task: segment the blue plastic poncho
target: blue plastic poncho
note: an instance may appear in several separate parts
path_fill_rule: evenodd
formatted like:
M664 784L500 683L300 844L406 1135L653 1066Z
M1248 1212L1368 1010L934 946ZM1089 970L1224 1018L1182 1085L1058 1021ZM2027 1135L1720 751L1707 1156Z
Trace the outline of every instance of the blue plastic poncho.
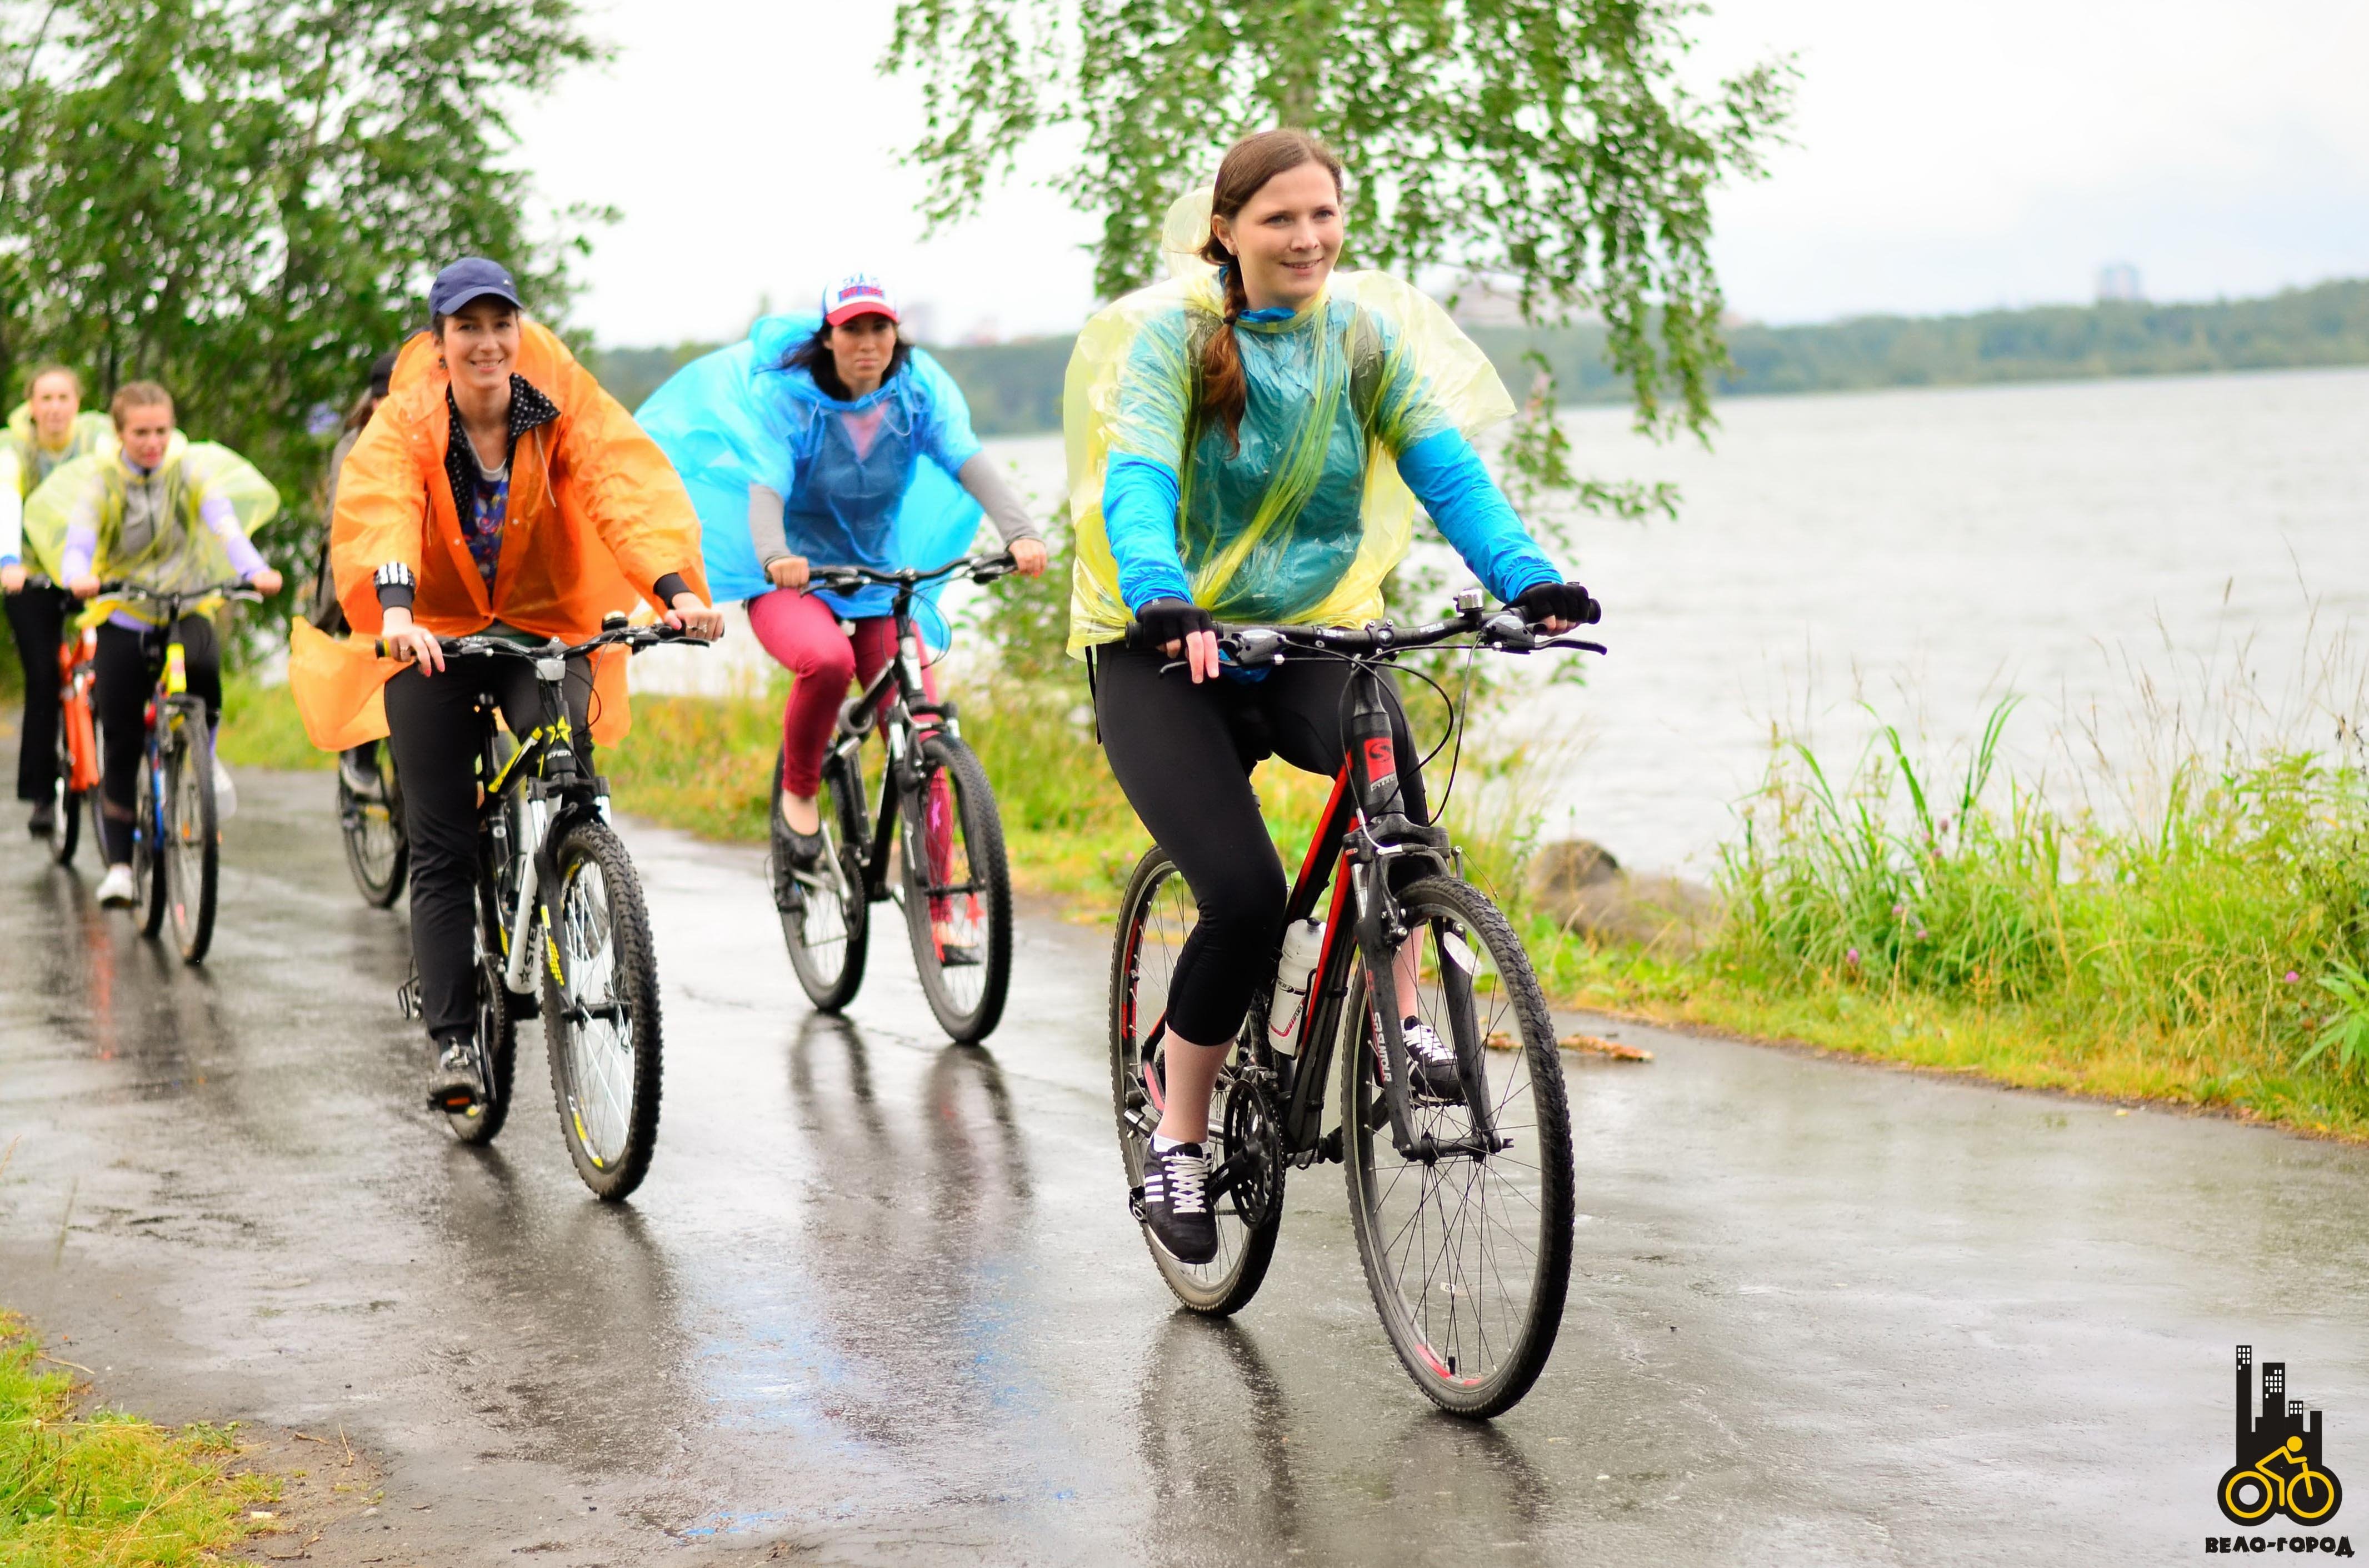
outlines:
M759 567L749 526L749 486L761 484L784 498L784 523L787 545L817 566L861 565L885 570L941 566L969 549L982 512L954 475L979 449L962 392L928 352L914 349L904 366L872 394L849 403L828 397L807 372L784 369L786 355L819 327L818 315L761 317L746 339L684 366L642 406L635 417L681 475L702 520L704 561L715 600L751 598L774 589ZM894 590L876 585L852 594L819 594L840 614L853 617L887 614ZM945 641L945 626L933 607L922 620L934 643Z

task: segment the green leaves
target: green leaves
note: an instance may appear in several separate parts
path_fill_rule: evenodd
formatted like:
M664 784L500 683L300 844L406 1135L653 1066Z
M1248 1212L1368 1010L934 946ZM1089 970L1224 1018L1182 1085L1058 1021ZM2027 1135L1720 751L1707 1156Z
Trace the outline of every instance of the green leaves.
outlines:
M2330 972L2319 978L2317 984L2336 1004L2312 1036L2312 1044L2296 1058L2296 1066L2305 1066L2324 1053L2331 1054L2340 1071L2352 1071L2369 1065L2369 973L2352 964L2338 960L2330 964Z
M1081 211L1098 216L1097 288L1115 296L1151 276L1160 221L1170 200L1212 175L1222 149L1242 133L1276 124L1304 125L1334 143L1353 173L1351 239L1359 265L1509 280L1526 319L1539 322L1591 311L1606 323L1608 357L1628 380L1642 426L1704 428L1712 378L1726 361L1717 333L1723 303L1709 256L1710 193L1726 179L1754 177L1788 110L1792 67L1769 62L1696 94L1678 80L1687 0L901 0L884 69L914 73L922 86L927 129L910 156L934 177L927 215L936 224L969 214L1035 135L1059 127L1081 137L1081 156L1057 183Z
M62 0L0 22L0 395L12 395L35 361L58 358L86 372L97 398L129 379L157 379L174 392L185 427L251 456L282 490L283 510L259 543L292 578L304 576L322 525L315 496L331 437L315 429L359 395L369 361L425 324L419 298L433 269L460 253L487 253L510 266L538 315L556 318L568 300L565 261L590 212L567 213L556 242L529 214L526 176L509 164L511 109L569 66L600 58L571 0Z

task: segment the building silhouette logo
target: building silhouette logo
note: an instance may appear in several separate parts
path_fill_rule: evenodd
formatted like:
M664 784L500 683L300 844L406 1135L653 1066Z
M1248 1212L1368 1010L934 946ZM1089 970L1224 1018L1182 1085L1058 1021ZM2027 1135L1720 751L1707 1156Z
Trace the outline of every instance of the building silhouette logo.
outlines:
M2323 1413L2286 1395L2284 1363L2268 1362L2261 1367L2260 1416L2255 1413L2252 1346L2236 1346L2235 1402L2236 1461L2220 1481L2216 1498L2223 1515L2237 1525L2258 1525L2281 1513L2298 1525L2319 1525L2333 1518L2341 1505L2341 1486L2335 1474L2322 1468Z

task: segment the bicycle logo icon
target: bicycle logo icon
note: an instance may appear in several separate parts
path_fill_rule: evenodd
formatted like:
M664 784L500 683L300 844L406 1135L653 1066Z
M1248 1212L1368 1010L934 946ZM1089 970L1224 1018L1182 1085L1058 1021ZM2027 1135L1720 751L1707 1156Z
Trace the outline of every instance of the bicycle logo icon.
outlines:
M2236 1525L2255 1525L2281 1513L2298 1525L2317 1525L2335 1516L2343 1494L2337 1476L2321 1466L2323 1412L2306 1409L2302 1400L2286 1398L2284 1363L2265 1363L2261 1371L2261 1415L2255 1417L2252 1381L2252 1347L2237 1346L2236 1463L2222 1476L2216 1496L2222 1513Z

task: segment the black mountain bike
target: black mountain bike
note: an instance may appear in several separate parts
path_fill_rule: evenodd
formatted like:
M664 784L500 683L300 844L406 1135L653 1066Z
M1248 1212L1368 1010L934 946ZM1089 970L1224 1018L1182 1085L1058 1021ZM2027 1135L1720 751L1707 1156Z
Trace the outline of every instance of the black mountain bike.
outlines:
M995 1029L1006 1001L1012 955L1012 900L1001 827L991 787L977 757L959 737L956 704L928 701L921 672L921 654L912 625L912 605L920 587L961 573L984 585L1015 569L1009 554L962 558L929 571L882 572L864 567L818 567L812 585L847 593L871 582L894 585L895 655L862 694L844 704L821 771L820 823L824 849L811 868L799 868L789 852L780 811L781 760L777 755L772 785L770 876L789 956L801 986L818 1009L844 1009L862 986L870 933L870 905L889 898L900 903L923 993L940 1025L957 1042L977 1043ZM886 751L876 804L866 795L864 744L877 730Z
M175 944L186 964L200 964L210 949L217 911L220 832L214 781L214 736L203 701L187 692L185 647L178 636L181 619L207 601L260 601L261 595L240 580L179 592L162 592L121 581L103 584L95 598L133 601L158 618L167 638L150 702L136 788L132 869L137 894L135 915L144 935L159 936L169 923Z
M1222 654L1249 668L1314 657L1351 662L1345 755L1286 908L1288 921L1323 920L1320 956L1288 1048L1271 1044L1272 978L1262 987L1217 1082L1207 1146L1219 1252L1207 1265L1184 1265L1145 1236L1160 1272L1187 1309L1218 1316L1239 1310L1259 1289L1279 1235L1287 1171L1331 1160L1345 1163L1354 1230L1381 1323L1409 1374L1430 1400L1457 1415L1485 1418L1511 1407L1531 1388L1553 1345L1566 1292L1574 1221L1574 1166L1563 1076L1548 1007L1518 937L1492 900L1457 873L1459 860L1445 831L1404 814L1380 668L1402 650L1449 646L1505 652L1601 646L1533 632L1512 611L1485 614L1477 593L1459 596L1454 619L1413 628L1220 627ZM1111 1074L1122 1155L1139 1212L1147 1140L1159 1123L1169 979L1196 917L1193 898L1167 854L1155 847L1138 864L1123 898L1112 960ZM1413 971L1416 1015L1454 1048L1464 1089L1462 1101L1441 1101L1410 1090L1401 1006L1373 1003L1395 996L1402 964ZM1327 1130L1328 1076L1338 1057L1339 1109Z
M658 989L646 905L628 853L607 822L607 781L578 770L564 692L568 660L616 646L635 651L662 642L698 641L665 626L633 627L612 613L596 636L569 647L555 639L536 647L483 635L439 639L446 656L487 654L532 661L542 705L538 723L521 742L501 731L497 704L481 699L476 927L476 1039L486 1095L464 1112L446 1114L453 1132L465 1142L487 1143L501 1130L512 1102L517 1021L541 1013L555 1106L571 1159L583 1183L602 1201L621 1201L641 1185L653 1155L659 1113L662 1040ZM406 1017L417 1013L416 973L400 996Z
M349 872L364 900L374 908L390 909L402 891L408 873L408 847L401 790L389 743L376 739L340 754L338 773L338 813Z

